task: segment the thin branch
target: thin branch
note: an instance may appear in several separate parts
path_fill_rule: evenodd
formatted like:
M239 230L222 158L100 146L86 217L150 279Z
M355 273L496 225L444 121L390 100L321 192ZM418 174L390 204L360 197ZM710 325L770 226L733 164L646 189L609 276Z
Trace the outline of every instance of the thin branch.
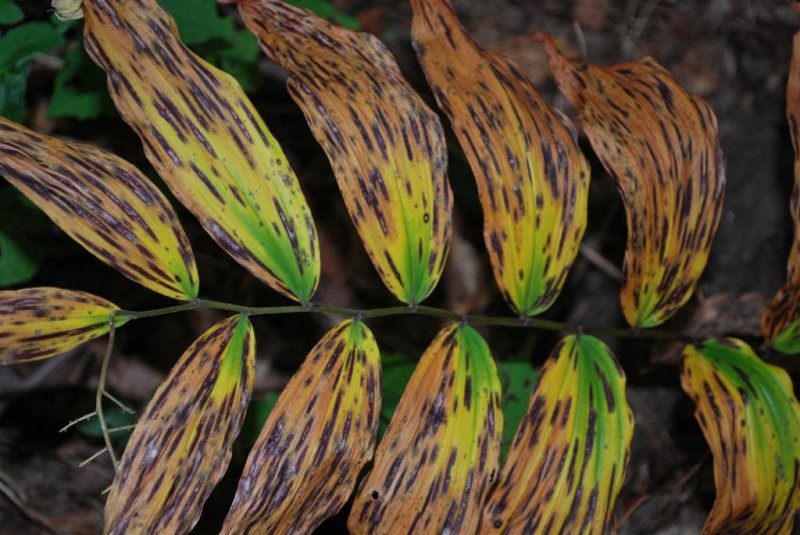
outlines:
M104 390L103 393L104 396L116 404L120 409L129 414L135 414L135 410L129 407L108 392Z
M317 304L264 307L251 307L204 299L199 299L192 302L170 307L140 311L119 311L118 316L131 320L156 317L184 311L200 309L212 309L240 313L253 316L266 315L310 313L338 315L358 319L369 319L405 315L412 315L445 319L475 325L538 329L543 330L613 337L669 340L695 342L697 337L684 333L657 329L593 327L529 317L511 317L476 315L466 315L439 308L418 305L413 307L405 305L367 310Z
M108 452L110 454L114 454L107 448L103 448L95 453L91 456L80 463L79 463L78 467L81 468L92 462L104 453Z
M72 427L97 415L96 411L92 412L84 415L74 420L71 420L69 423L59 430L60 434L65 432Z
M96 402L95 409L101 429L102 435L113 466L116 472L118 462L113 447L107 423L104 416L103 407L103 396L106 395L113 399L105 390L108 370L115 340L116 326L116 313L112 312L109 321L109 336L106 349L102 363L96 393ZM89 461L84 461L80 466L82 466ZM122 406L124 406L118 402Z

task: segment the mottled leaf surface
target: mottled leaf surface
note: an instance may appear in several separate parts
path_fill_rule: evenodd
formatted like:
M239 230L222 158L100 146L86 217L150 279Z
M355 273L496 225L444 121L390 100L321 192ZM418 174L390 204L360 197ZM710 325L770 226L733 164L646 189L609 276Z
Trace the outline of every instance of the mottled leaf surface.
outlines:
M586 226L589 168L580 150L571 124L547 105L515 64L502 56L480 49L460 24L449 0L414 0L413 38L418 57L440 107L448 116L475 175L484 216L484 236L496 280L507 302L516 312L526 315L538 314L550 307L558 295L575 258Z
M154 0L86 0L82 3L85 17L84 38L87 51L108 75L109 90L120 113L141 138L147 157L181 203L194 213L215 241L236 260L257 277L282 293L302 302L308 302L317 286L320 265L317 236L311 215L296 178L281 149L236 81L189 51L179 39L174 21Z
M625 394L625 375L608 347L596 338L585 336L568 336L558 344L545 364L538 382L531 396L527 414L521 422L495 488L486 503L481 521L480 533L534 533L607 534L614 530L613 512L614 504L624 480L628 462L634 422Z
M483 502L498 470L498 459L502 435L501 387L490 351L482 337L473 328L453 324L443 329L424 353L405 390L375 456L373 469L360 485L348 522L350 532L356 534L414 533L425 534L470 534L476 531Z
M786 284L780 289L766 309L761 320L761 327L767 343L779 351L791 354L800 353L800 134L797 129L800 121L800 31L793 38L793 49L787 85L786 107L787 119L795 155L794 172L794 186L791 198L791 213L794 224L794 239L789 258Z
M0 291L0 364L6 364L44 359L60 354L87 341L109 333L112 314L120 309L116 305L96 296L87 293L56 288L40 287L11 291ZM115 319L115 327L123 324L128 320L121 317Z
M321 522L341 509L352 492L359 472L372 457L379 420L381 396L380 354L373 335L362 322L348 320L335 327L311 350L304 363L286 386L267 420L246 464L233 504L222 530L224 534L266 533L311 533Z
M234 316L215 325L194 342L178 361L150 401L132 434L124 453L106 504L105 515L105 532L111 534L144 533L188 533L199 518L204 502L225 471L230 460L232 443L239 433L252 392L254 377L255 340L249 320L243 316Z
M161 294L181 300L192 300L198 296L198 277L192 250L174 211L160 191L135 167L118 157L89 145L64 141L34 132L16 123L0 118L0 174L38 206L62 229L91 253L129 278Z
M319 18L306 10L290 6L278 0L237 0L245 25L258 37L264 52L290 72L288 87L292 96L302 108L313 133L327 154L351 217L373 263L387 287L397 298L406 303L419 303L433 290L441 275L451 240L451 193L446 176L447 152L440 120L423 102L403 78L394 59L385 46L372 35L350 31Z
M737 339L727 338L686 346L683 355L682 387L696 404L695 414L714 456L714 472L717 496L703 530L703 534L751 535L792 534L793 517L800 505L800 406L793 392L791 380L785 370L763 362L747 344Z
M562 57L549 34L544 37L552 71L561 90L577 109L584 130L605 168L616 181L626 208L628 232L621 303L626 320L633 326L651 327L666 321L690 298L705 266L721 214L724 183L724 160L719 143L717 122L714 112L705 101L686 92L668 72L650 57L637 61L603 68Z

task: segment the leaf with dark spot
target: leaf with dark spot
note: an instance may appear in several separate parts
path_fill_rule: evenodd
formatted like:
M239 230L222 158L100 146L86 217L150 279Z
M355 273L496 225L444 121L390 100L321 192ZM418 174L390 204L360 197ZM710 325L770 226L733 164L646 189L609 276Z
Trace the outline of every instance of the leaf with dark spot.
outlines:
M800 406L794 394L790 377L783 369L768 364L759 358L748 345L737 339L728 338L686 346L683 355L682 387L696 404L695 415L714 456L714 473L717 496L703 530L703 535L780 535L792 533L794 516L800 505Z
M350 532L356 534L415 533L474 533L478 523L481 507L497 473L502 432L501 387L489 348L478 332L467 326L453 324L442 330L423 355L406 388L376 453L372 470L362 482L357 493L348 522Z
M603 534L612 532L614 504L625 477L634 425L633 415L628 405L625 392L625 376L608 347L596 338L584 335L566 337L553 350L532 393L527 414L520 424L496 486L484 506L479 533L537 533Z
M526 316L541 313L550 307L558 296L577 253L586 226L589 183L589 167L579 148L568 120L551 109L512 61L481 49L460 24L449 0L414 0L413 38L418 57L440 107L449 117L476 179L484 217L484 236L495 277L504 297L515 311Z
M257 37L268 56L289 71L288 89L303 110L313 133L327 154L349 213L373 263L387 287L401 302L420 303L435 287L442 273L451 240L451 191L446 178L447 153L443 131L438 116L429 109L404 79L393 57L383 44L372 35L354 32L325 21L306 10L291 6L279 0L237 0L239 10L246 25Z
M777 350L789 354L800 353L800 133L797 126L800 121L800 31L794 35L792 57L787 86L786 107L787 119L795 155L794 176L794 186L791 198L791 213L794 224L794 239L788 262L787 277L786 283L773 298L762 316L761 327L767 343Z
M105 533L116 535L134 533L188 533L199 518L204 502L227 468L231 455L231 447L241 428L254 385L255 341L252 327L247 317L239 315L220 322L206 332L184 353L150 401L134 430L125 450L105 507Z
M381 382L380 355L374 337L363 322L348 320L333 328L311 351L301 367L288 383L270 414L248 459L232 506L221 532L226 534L255 533L311 533L321 522L341 509L352 492L359 472L372 456L379 421Z
M0 292L0 365L44 359L58 355L87 341L101 336L109 332L111 315L120 308L106 300L87 293L56 288L42 287ZM115 320L115 326L122 326L128 320L118 316Z
M616 181L626 208L628 232L621 303L626 320L632 326L651 327L665 322L690 298L705 267L721 215L725 173L724 158L720 147L716 117L710 106L699 97L690 95L671 75L652 58L603 68L561 56L549 34L545 34L544 39L552 70L561 91L577 109L583 129L607 171Z
M85 18L84 43L89 55L107 72L109 89L117 109L142 140L147 157L180 202L192 212L215 241L238 262L254 275L278 291L303 303L308 302L316 289L320 270L319 247L314 223L298 182L279 144L271 135L235 79L194 55L179 39L174 20L153 0L84 0L82 6Z
M164 196L137 168L117 156L88 145L64 141L34 132L16 123L0 118L0 174L38 206L63 230L92 254L134 281L158 293L180 300L196 299L198 291L198 277L192 250L174 211Z

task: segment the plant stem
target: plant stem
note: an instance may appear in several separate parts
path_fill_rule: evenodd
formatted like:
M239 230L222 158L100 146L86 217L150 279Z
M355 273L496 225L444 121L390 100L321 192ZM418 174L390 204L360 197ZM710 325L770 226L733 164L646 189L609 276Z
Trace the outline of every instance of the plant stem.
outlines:
M692 342L695 338L685 333L654 329L593 327L529 317L509 317L463 314L439 308L424 306L409 306L405 305L365 310L311 303L307 305L296 305L265 307L251 307L211 300L198 299L183 304L162 308L140 311L119 311L117 315L132 320L162 316L191 310L204 309L220 310L256 316L305 313L330 314L365 320L369 319L405 315L412 315L452 320L466 324L535 329L610 337L670 340Z
M105 388L110 360L112 353L115 339L116 325L116 313L112 313L109 319L110 330L106 350L102 362L96 394L96 401L95 411L100 425L106 448L107 449L115 471L119 465L112 445L108 426L104 417L103 406L103 398L106 393Z

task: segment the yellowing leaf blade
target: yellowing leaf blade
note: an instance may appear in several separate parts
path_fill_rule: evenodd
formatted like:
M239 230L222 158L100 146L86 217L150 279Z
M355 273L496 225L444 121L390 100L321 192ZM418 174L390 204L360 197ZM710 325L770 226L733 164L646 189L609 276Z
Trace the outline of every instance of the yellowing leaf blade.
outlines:
M187 533L198 520L204 501L225 471L230 460L232 443L239 432L252 392L254 377L255 340L249 320L243 316L234 316L217 324L207 331L184 353L150 401L132 434L124 453L106 504L105 515L105 532L111 534L138 533Z
M394 59L382 43L369 34L352 32L278 0L238 0L237 4L247 27L256 35L267 55L289 71L289 91L303 110L313 133L327 154L351 217L373 263L387 287L401 302L420 303L433 289L441 276L451 240L451 192L446 176L447 155L443 131L439 119L424 103L403 78Z
M192 250L174 211L160 191L132 165L120 158L89 145L64 141L34 132L5 118L0 118L0 174L38 206L62 229L91 253L132 280L163 295L182 300L192 300L198 296L198 277Z
M360 485L348 522L350 532L356 534L410 533L474 533L478 523L482 504L497 472L502 431L501 388L492 356L483 338L473 328L451 324L441 331L425 352L407 385L386 432L376 452L373 469Z
M237 82L232 77L208 64L188 50L179 39L174 21L154 0L85 0L82 4L85 16L84 39L87 51L107 73L109 90L120 113L142 140L147 157L181 203L194 213L213 239L237 261L257 277L282 293L304 303L309 301L316 288L319 275L319 248L314 223L296 178L277 142L271 135Z
M634 426L633 417L625 396L625 376L608 347L596 338L585 336L568 336L553 350L532 393L527 415L521 422L495 488L485 504L480 533L598 533L612 532L614 503L624 481Z
M686 346L683 355L682 387L696 404L695 415L714 456L714 471L717 496L703 530L704 534L750 535L791 534L795 514L800 506L800 406L793 392L791 380L785 371L762 361L747 344L737 339L727 338Z
M414 0L413 38L418 57L440 107L448 116L475 175L484 216L484 236L496 280L506 300L515 311L525 315L538 314L550 307L558 295L575 258L586 226L586 212L590 171L567 118L561 117L543 101L531 83L513 62L480 48L464 30L448 0Z
M63 353L87 341L109 333L112 314L119 310L117 306L101 298L87 293L56 288L39 287L12 291L0 291L0 365L44 359ZM115 318L115 326L120 326L126 322L124 317Z
M336 513L345 504L353 489L359 472L372 456L377 431L380 408L380 355L373 335L362 322L348 320L335 327L311 350L304 363L286 386L271 413L249 457L233 504L222 530L226 534L253 533L311 533L322 521Z
M793 49L787 86L786 111L795 156L794 173L794 186L791 198L791 213L794 224L794 239L788 262L787 282L779 291L765 310L761 320L761 328L768 344L779 351L791 354L800 353L800 135L798 131L800 120L800 31L793 38Z
M583 129L607 171L616 181L626 208L628 235L621 302L625 318L631 326L651 327L665 322L689 299L705 267L721 214L724 183L724 160L720 146L715 113L705 101L686 92L668 72L651 58L603 68L561 56L550 35L545 35L545 43L553 72L560 89L578 110Z

